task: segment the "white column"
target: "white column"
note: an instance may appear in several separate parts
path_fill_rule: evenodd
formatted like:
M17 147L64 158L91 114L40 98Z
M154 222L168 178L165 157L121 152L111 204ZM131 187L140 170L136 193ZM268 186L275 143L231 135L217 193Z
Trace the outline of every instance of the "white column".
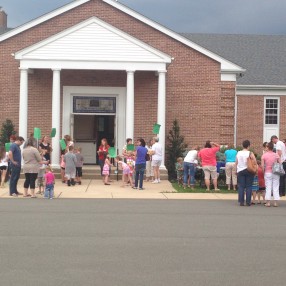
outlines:
M59 167L60 165L60 142L59 144L60 138L60 69L53 69L53 77L52 98L52 128L56 128L56 133L55 137L52 138L52 149L53 147L52 156L52 166L55 167Z
M126 106L126 138L130 138L135 139L133 138L134 134L134 71L127 71L127 87Z
M27 139L28 121L28 69L26 68L20 68L20 89L19 108L19 136L22 136L25 140Z
M163 152L162 153L162 163L160 167L161 169L165 169L165 130L166 110L166 70L162 71L158 71L158 102L157 119L157 123L161 125L159 135L159 143L161 144Z

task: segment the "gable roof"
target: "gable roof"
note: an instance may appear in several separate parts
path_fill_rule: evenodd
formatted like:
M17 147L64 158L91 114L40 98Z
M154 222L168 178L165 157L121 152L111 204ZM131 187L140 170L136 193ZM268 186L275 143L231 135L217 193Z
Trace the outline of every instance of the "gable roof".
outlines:
M221 71L228 73L243 73L245 70L239 66L229 61L209 50L195 43L184 37L161 25L153 21L118 2L113 0L101 0L104 2L125 13L133 17L146 24L178 41L195 50L220 63L221 63ZM51 12L44 15L38 18L16 28L0 36L0 42L5 40L27 30L48 20L70 10L90 1L92 0L76 0Z
M286 36L268 35L232 35L210 34L184 34L182 35L200 45L237 64L246 68L246 72L243 77L237 79L237 83L241 85L286 85Z
M156 70L158 68L165 69L167 64L172 62L171 57L122 31L101 20L96 17L92 17L84 21L44 40L15 53L15 59L21 60L21 66L27 64L27 66L36 68L38 66L42 67L44 65L48 67L56 65L62 68L66 67L64 61L68 61L67 66L69 67L73 64L77 69L82 68L81 63L88 69L91 65L98 68L103 65L104 69L108 67L105 65L112 62L113 69L116 69L115 62L122 68L123 64L127 68L136 65L136 70L152 70L152 66Z

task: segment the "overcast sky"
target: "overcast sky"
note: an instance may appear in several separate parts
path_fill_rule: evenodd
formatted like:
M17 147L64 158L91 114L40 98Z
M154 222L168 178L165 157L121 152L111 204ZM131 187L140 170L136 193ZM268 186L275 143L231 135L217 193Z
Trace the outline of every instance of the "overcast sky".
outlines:
M286 18L285 14L286 8L286 0L180 0L118 0L123 4L175 31L179 32L202 33L244 34L280 34L286 35ZM20 25L73 1L69 0L0 0L0 4L8 15L8 27L15 27Z

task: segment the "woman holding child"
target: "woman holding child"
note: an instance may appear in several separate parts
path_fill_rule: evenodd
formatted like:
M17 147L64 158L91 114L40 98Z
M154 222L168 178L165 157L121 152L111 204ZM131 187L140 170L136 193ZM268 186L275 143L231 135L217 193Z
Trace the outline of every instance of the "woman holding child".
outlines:
M51 159L50 157L52 150L50 142L49 144L49 140L48 136L44 136L42 139L42 141L40 145L39 146L40 152L44 150L46 150L45 155L45 159L50 162L47 163L49 164L51 163Z

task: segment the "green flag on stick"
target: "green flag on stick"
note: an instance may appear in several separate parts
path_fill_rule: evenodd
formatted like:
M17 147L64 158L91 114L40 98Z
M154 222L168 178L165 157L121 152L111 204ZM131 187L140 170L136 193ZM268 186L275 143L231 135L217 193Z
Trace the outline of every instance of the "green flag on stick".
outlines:
M51 138L55 137L56 133L56 128L52 128L50 136Z
M133 144L128 144L127 147L127 151L135 151L135 145Z
M5 148L6 152L9 152L11 144L10 141L9 143L5 143Z
M36 127L34 129L34 138L38 140L41 139L41 129Z
M111 158L115 158L117 156L115 147L111 147L108 149L108 153L110 157Z
M161 125L156 123L155 123L153 127L153 133L155 134L159 134Z
M64 139L61 139L60 142L61 150L65 150L67 146L66 147L66 143Z

